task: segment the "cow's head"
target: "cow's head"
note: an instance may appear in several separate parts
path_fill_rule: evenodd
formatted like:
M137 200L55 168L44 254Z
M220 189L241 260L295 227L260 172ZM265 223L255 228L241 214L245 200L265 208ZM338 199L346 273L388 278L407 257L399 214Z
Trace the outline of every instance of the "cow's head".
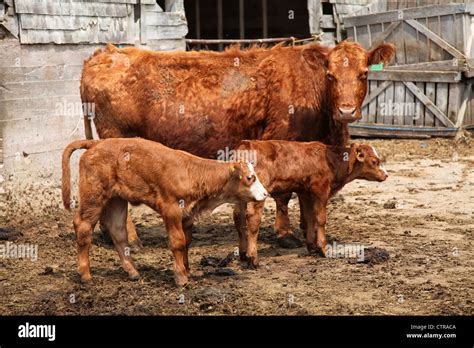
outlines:
M262 201L267 198L269 194L260 181L254 169L253 165L249 162L239 162L231 165L229 168L232 173L230 183L229 193L234 200L245 201L247 202L252 201Z
M360 44L352 42L344 41L333 48L325 51L320 49L308 48L303 51L305 59L310 62L315 60L324 62L326 73L326 84L332 116L335 121L342 122L353 122L361 118L361 107L367 91L368 83L367 79L370 65L382 63L387 64L392 58L395 52L395 48L393 44L382 44L369 51L365 50Z
M377 181L381 182L386 180L388 176L387 171L383 167L380 159L374 147L370 145L362 144L351 144L351 159L349 165L349 171L354 179L363 179L371 181Z

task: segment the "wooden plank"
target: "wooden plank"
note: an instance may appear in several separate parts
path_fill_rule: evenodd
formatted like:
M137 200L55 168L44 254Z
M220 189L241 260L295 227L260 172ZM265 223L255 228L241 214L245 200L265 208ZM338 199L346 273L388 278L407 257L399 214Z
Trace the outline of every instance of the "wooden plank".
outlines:
M392 125L393 123L393 116L391 111L387 113L388 105L393 105L394 97L394 84L392 81L387 87L385 91L385 98L384 102L385 110L386 111L382 119L383 119L383 123L387 125Z
M417 101L416 97L414 97L413 100L414 103L417 103L417 107L418 113L417 117L414 120L414 124L417 126L422 126L424 125L425 117L425 107L423 103ZM423 82L415 82L416 86L423 92L425 91L425 85L427 85ZM426 91L425 94L426 96Z
M395 82L394 84L395 88L394 95L394 106L399 106L399 110L402 109L404 110L403 106L405 103L405 88L403 83L401 82ZM400 113L394 114L394 125L403 125L405 117L406 117L405 112L398 112Z
M383 124L384 122L384 114L383 116L381 107L385 101L385 91L387 86L392 83L389 81L374 81L378 83L378 84L377 88L382 88L383 85L386 84L386 87L378 93L377 97L377 108L376 123Z
M372 90L366 97L363 102L362 107L363 107L370 103L376 97L382 92L389 86L392 84L392 81L383 81L382 83L378 85L378 87ZM369 80L369 82L375 82L370 80Z
M322 6L320 1L318 0L308 0L307 5L309 17L309 29L311 34L319 34L320 32L320 18L322 15ZM239 0L242 1L243 4L243 0Z
M369 79L380 80L402 81L425 82L444 82L449 83L459 82L462 77L462 73L455 71L435 71L401 70L389 69L391 70L377 71L369 71Z
M147 25L146 27L148 15L147 10L147 6L142 4L140 6L140 14L141 12L140 21L140 40L141 44L146 44L147 42Z
M66 2L59 0L45 0L41 1L15 0L15 9L17 13L22 14L51 15L76 16L90 16L113 17L125 17L130 15L129 10L126 4L114 3L81 2Z
M463 91L464 84L460 83L453 83L449 85L448 110L447 113L448 118L454 123L456 123L458 113L460 105L461 105L461 99Z
M454 128L438 127L418 127L404 126L382 125L376 125L356 123L357 124L349 124L350 136L365 137L390 138L411 139L426 139L432 137L454 137L458 130Z
M368 110L368 115L367 119L369 123L375 123L376 119L377 105L377 101L375 98L369 103ZM369 86L369 93L371 93L375 90L377 89L377 81L373 80L375 81L370 81L368 82Z
M436 86L436 103L435 103L442 112L443 114L447 114L447 109L449 93L449 84L447 83L437 83ZM436 114L435 117L435 126L441 126L442 124L439 120Z
M403 23L403 38L405 58L405 64L413 64L419 62L419 56L420 44L418 40L417 41L417 37L418 31L413 28L405 23Z
M471 92L472 92L472 83L467 83L464 87L463 97L462 98L462 102L459 108L459 110L455 124L456 127L461 127L464 123L465 116L467 110Z
M166 26L173 25L182 25L180 24L186 25L187 23L185 16L181 13L177 12L163 12L159 13L155 12L146 12L146 25Z
M322 15L321 17L320 24L320 28L325 29L334 29L336 28L336 24L335 23L332 15Z
M447 59L449 60L427 62L426 60L422 60L422 62L418 63L405 64L403 65L388 66L384 68L385 71L389 71L393 70L400 71L408 70L439 71L453 71L457 72L464 71L469 71L465 60L457 59ZM414 56L417 53L413 53Z
M188 31L187 25L178 25L176 26L147 26L147 40L175 39L180 39L184 38Z
M397 48L395 52L395 62L397 65L404 64L406 63L405 59L406 53L405 55L404 36L403 28L404 26L404 22L402 21L401 25L397 27L397 28L392 36L392 43L394 43Z
M429 100L433 103L436 103L436 83L428 82L427 82L425 86L425 94ZM434 126L435 124L435 115L431 112L429 108L427 108L423 105L424 109L425 107L424 124L426 126Z
M370 49L374 49L377 46L385 41L400 24L402 22L398 21L392 23L378 36L374 38L371 46ZM383 23L381 23L382 25L382 29L383 27Z
M443 113L444 106L440 109L439 107L442 101L437 99L437 105L433 104L429 98L414 84L411 82L403 82L404 85L408 87L415 96L424 104L426 108L428 108L443 125L447 127L454 127L454 123ZM437 91L437 95L440 93Z
M127 21L127 17L103 17L81 16L61 16L39 15L21 14L21 25L22 29L34 29L61 30L93 30L94 27L99 26L103 30L108 27L113 26L117 26Z
M359 26L356 28L357 32L357 42L361 44L365 49L368 49L370 46L369 38L369 34L367 26L363 25L365 26Z
M408 20L404 21L410 25L421 33L425 35L432 41L444 50L451 54L455 58L461 59L465 58L464 54L459 51L458 50L435 33L417 21L415 20Z
M444 4L446 5L429 6L419 7L402 10L403 18L405 20L409 20L424 17L428 17L445 15L457 13L466 13L466 4ZM344 18L344 26L346 27L358 26L386 22L392 22L399 21L399 9L394 11L390 11L379 13L375 16L371 14L367 15L347 17Z

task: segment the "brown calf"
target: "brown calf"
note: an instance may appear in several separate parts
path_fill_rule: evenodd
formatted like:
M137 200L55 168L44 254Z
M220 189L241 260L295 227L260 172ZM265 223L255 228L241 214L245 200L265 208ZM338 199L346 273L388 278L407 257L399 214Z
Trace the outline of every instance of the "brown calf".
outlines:
M306 242L309 251L316 250L324 255L326 246L325 229L327 215L326 208L328 199L350 182L356 179L363 179L373 181L384 181L388 175L381 165L375 149L369 145L363 145L353 144L349 147L328 146L318 142L302 142L274 141L244 141L237 147L238 151L253 151L256 157L255 169L262 183L272 196L287 192L298 192L304 213L304 217L306 224ZM264 202L247 203L243 202L235 205L234 220L239 236L240 241L239 246L241 259L247 259L250 267L258 266L257 245L257 238L263 210Z
M77 239L78 261L78 270L83 282L91 280L89 257L93 229L99 219L106 224L124 267L132 280L140 276L133 263L129 253L126 228L127 212L127 201L133 204L145 204L160 213L164 221L169 238L169 246L174 255L174 273L177 286L187 284L189 274L188 249L191 241L193 218L204 211L211 210L224 202L257 201L264 200L268 194L261 184L250 163L227 163L200 158L182 151L174 150L152 141L136 139L109 139L101 141L76 141L68 145L64 151L62 159L62 189L63 201L66 209L70 209L70 172L69 163L71 154L78 149L89 149L81 156L80 163L79 192L80 204L74 220L74 227Z

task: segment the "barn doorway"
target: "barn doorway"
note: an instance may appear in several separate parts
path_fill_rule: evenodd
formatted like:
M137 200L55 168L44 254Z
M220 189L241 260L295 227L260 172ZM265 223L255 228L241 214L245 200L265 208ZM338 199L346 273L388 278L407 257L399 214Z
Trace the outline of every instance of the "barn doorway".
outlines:
M307 6L307 0L294 0L290 1L284 0L184 0L185 11L189 30L186 39L254 39L287 37L306 38L310 36L309 23L309 16ZM188 49L199 49L224 50L224 44L194 44L188 45Z

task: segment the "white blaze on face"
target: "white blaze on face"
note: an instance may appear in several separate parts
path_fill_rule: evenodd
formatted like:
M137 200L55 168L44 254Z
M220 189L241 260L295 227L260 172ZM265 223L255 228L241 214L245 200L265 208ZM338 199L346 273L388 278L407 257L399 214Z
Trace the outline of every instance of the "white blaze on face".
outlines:
M258 177L255 172L253 165L249 162L247 162L247 166L250 173L250 175L255 175L256 180L251 184L250 189L252 196L256 201L261 201L265 199L268 195L267 191L261 183Z
M377 152L373 146L371 144L371 147L374 153L377 157L377 158L381 159L380 158ZM379 165L381 166L379 166L382 171L388 176L388 173L387 172L381 164Z

